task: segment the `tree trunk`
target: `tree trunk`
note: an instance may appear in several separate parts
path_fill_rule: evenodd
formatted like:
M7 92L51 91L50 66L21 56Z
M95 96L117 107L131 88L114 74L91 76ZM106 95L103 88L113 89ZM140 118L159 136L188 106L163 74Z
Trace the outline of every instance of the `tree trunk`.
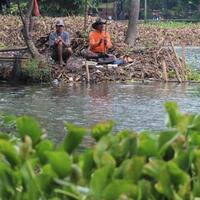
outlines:
M198 10L198 14L200 14L200 4L199 2L197 6Z
M137 24L139 16L140 6L140 0L131 0L130 7L129 16L129 20L128 29L125 42L130 46L134 46L136 37L137 35Z
M28 4L27 7L26 12L24 15L20 7L20 3L19 0L18 1L18 7L20 15L23 25L22 33L24 38L24 40L31 55L31 57L36 59L40 62L45 62L46 59L45 58L42 54L40 54L37 48L36 48L34 43L32 39L32 33L31 35L32 29L32 12L34 4L34 0L28 0Z

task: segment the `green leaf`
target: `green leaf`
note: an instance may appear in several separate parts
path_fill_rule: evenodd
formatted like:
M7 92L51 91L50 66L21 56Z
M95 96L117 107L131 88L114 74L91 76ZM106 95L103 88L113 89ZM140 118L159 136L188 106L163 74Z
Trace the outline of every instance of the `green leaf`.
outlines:
M19 155L18 155L16 150L13 145L14 144L12 144L8 141L1 139L0 140L0 152L4 155L6 159L13 167L19 164L20 160L19 159Z
M115 166L115 161L111 154L110 154L108 150L109 148L112 144L112 140L113 136L108 136L110 135L102 137L100 141L96 144L95 149L93 151L93 156L94 160L98 167L102 167L105 163L105 160L102 159L106 159L109 164L112 164L110 165Z
M115 124L114 121L108 121L106 122L97 124L97 126L96 124L94 128L93 126L91 133L93 138L97 141L102 137L109 134L111 132L114 125Z
M131 197L133 199L137 199L138 194L138 190L137 186L134 185L129 182L130 181L124 180L115 180L109 184L105 189L103 192L103 198L101 199L110 200L116 200L122 195L126 195L127 197Z
M53 169L51 164L47 164L43 166L42 169L42 173L47 175L53 178L57 178L58 176L56 173Z
M39 158L41 163L43 164L46 163L47 159L46 154L47 151L49 151L53 150L53 143L49 140L44 140L40 142L36 147L37 154Z
M200 150L194 150L193 155L193 160L195 168L194 171L195 169L195 173L198 180L200 183Z
M26 116L25 116L18 118L16 122L16 125L19 132L21 138L24 139L27 134L32 140L34 145L35 144L38 143L40 140L43 133L42 134L42 130L39 123L34 118Z
M172 102L166 102L165 104L165 108L168 114L168 123L167 123L169 127L175 127L177 125L179 118L180 113L179 112L179 108L177 104L178 103Z
M89 150L85 151L81 159L82 159L83 164L82 165L83 176L88 180L89 180L91 175L93 171L96 166L96 165L93 159L93 152L92 150Z
M53 182L54 184L54 180L53 177L48 174L39 174L36 178L36 180L43 192L48 193L46 194L51 195L52 191L54 187Z
M60 189L56 188L54 190L55 193L62 195L62 199L66 199L67 198L63 197L65 196L69 197L67 199L74 200L84 200L85 198L79 190L80 188L83 189L82 187L78 187L75 185L67 181L68 180L55 179L55 183L63 188L64 189ZM84 188L84 190L89 190L86 188Z
M65 137L63 146L66 152L67 151L69 154L72 153L76 148L82 141L87 132L87 129L86 129L69 123L64 126L66 127L68 134L67 132L67 136Z
M190 177L182 170L177 166L175 162L171 161L170 161L163 166L158 177L158 183L156 184L156 188L159 192L163 194L169 199L174 199L174 195L175 193L179 194L184 200L185 195L189 192L190 192Z
M4 133L0 132L0 139L3 140L9 140L10 138L10 136L6 133Z
M173 160L181 169L187 172L189 172L190 167L192 163L191 158L193 155L193 149L182 149L179 151L177 151Z
M115 138L113 138L112 145L109 150L109 151L113 157L114 157L117 162L118 165L120 165L120 163L124 161L125 158L130 158L134 155L136 154L137 150L137 135L134 133L125 131L125 132L122 133L127 133L127 135L126 137L122 137L117 134ZM122 134L121 132L120 135Z
M142 156L152 157L157 156L158 151L158 147L157 136L153 134L147 133L141 133L139 136L139 137L138 154Z
M4 195L3 196L2 200L4 197L5 199L14 198L15 192L14 183L14 179L13 172L9 166L2 162L0 162L0 196Z
M123 167L123 174L125 175L123 175L125 179L129 180L134 183L137 183L141 176L143 168L145 162L145 158L143 157L134 157L130 160L126 161L126 163Z
M102 193L104 189L109 182L110 178L109 177L111 171L110 167L106 166L106 167L101 168L95 171L95 172L92 176L92 177L90 185L91 189L91 193L92 197L96 200L101 200L102 198Z
M167 150L168 150L169 146L171 146L176 139L179 135L177 131L173 131L174 130L170 131L164 131L159 133L158 143L159 153L159 154L162 158L165 155Z
M193 192L192 192L194 197L200 197L200 182L198 179L197 181L193 181L192 185L193 183ZM197 198L194 199L196 200L200 200L200 198L195 199Z
M200 136L199 132L193 132L195 133L191 134L190 139L190 145L200 147Z
M146 164L145 165L143 171L144 174L150 176L148 177L152 177L156 179L157 179L159 175L162 168L161 167L166 163L162 160L154 159L150 159L148 163Z
M94 159L98 167L109 166L113 168L116 166L116 162L112 155L109 153L109 152L106 151L102 152L102 153L98 155L98 154L94 152Z
M138 184L139 186L141 198L139 199L144 200L150 200L152 195L153 195L153 191L152 184L150 181L145 180L141 180L141 182L140 180Z
M71 170L71 161L69 155L65 152L60 151L56 151L54 152L46 152L48 160L51 165L53 170L57 173L59 177L63 178L69 175L69 174Z
M193 121L189 128L191 129L189 130L198 131L199 133L200 129L200 115L195 115L193 119Z

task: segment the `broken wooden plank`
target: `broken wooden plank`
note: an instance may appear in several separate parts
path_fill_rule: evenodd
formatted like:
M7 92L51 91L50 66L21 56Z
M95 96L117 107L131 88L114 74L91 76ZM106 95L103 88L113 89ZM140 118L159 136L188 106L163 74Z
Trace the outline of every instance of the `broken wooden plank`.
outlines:
M0 52L4 52L17 51L22 51L27 50L27 47L21 47L17 48L12 48L4 49L0 49Z
M13 57L9 56L11 57L7 56L0 56L0 61L3 60L1 61L10 60L15 60L16 58L16 56L11 56ZM29 57L25 57L17 56L17 59L29 59Z

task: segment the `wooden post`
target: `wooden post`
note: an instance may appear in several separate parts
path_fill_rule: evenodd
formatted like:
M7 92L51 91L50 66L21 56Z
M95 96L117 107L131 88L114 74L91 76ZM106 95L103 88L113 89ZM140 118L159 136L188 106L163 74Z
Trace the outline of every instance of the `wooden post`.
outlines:
M147 0L145 0L144 3L144 20L146 23L147 19Z
M87 79L87 83L90 83L90 77L89 68L87 60L85 62L86 71Z
M168 81L167 68L165 60L162 60L162 66L163 74L163 78L165 82L169 82Z

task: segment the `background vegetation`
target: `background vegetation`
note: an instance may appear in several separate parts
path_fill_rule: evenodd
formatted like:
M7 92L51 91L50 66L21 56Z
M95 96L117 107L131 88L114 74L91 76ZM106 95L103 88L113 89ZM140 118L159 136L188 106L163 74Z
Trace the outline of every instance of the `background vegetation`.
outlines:
M197 0L147 0L148 10L148 19L152 19L154 10L160 11L160 16L166 19L182 18L199 19L200 13L200 2ZM83 14L84 10L84 6L85 0L38 0L39 5L42 15L55 16L61 16L71 14ZM119 10L120 8L124 13L126 15L128 11L130 0L115 0ZM104 3L108 2L109 3L114 1L112 0L87 0L89 8L95 8ZM6 0L1 3L5 8L7 4L4 2L11 2L10 7L5 12L10 13L16 14L17 10L16 4L16 0L6 1ZM146 0L141 0L141 6L140 17L143 18L144 14L144 1ZM20 4L24 4L27 1L22 0Z

